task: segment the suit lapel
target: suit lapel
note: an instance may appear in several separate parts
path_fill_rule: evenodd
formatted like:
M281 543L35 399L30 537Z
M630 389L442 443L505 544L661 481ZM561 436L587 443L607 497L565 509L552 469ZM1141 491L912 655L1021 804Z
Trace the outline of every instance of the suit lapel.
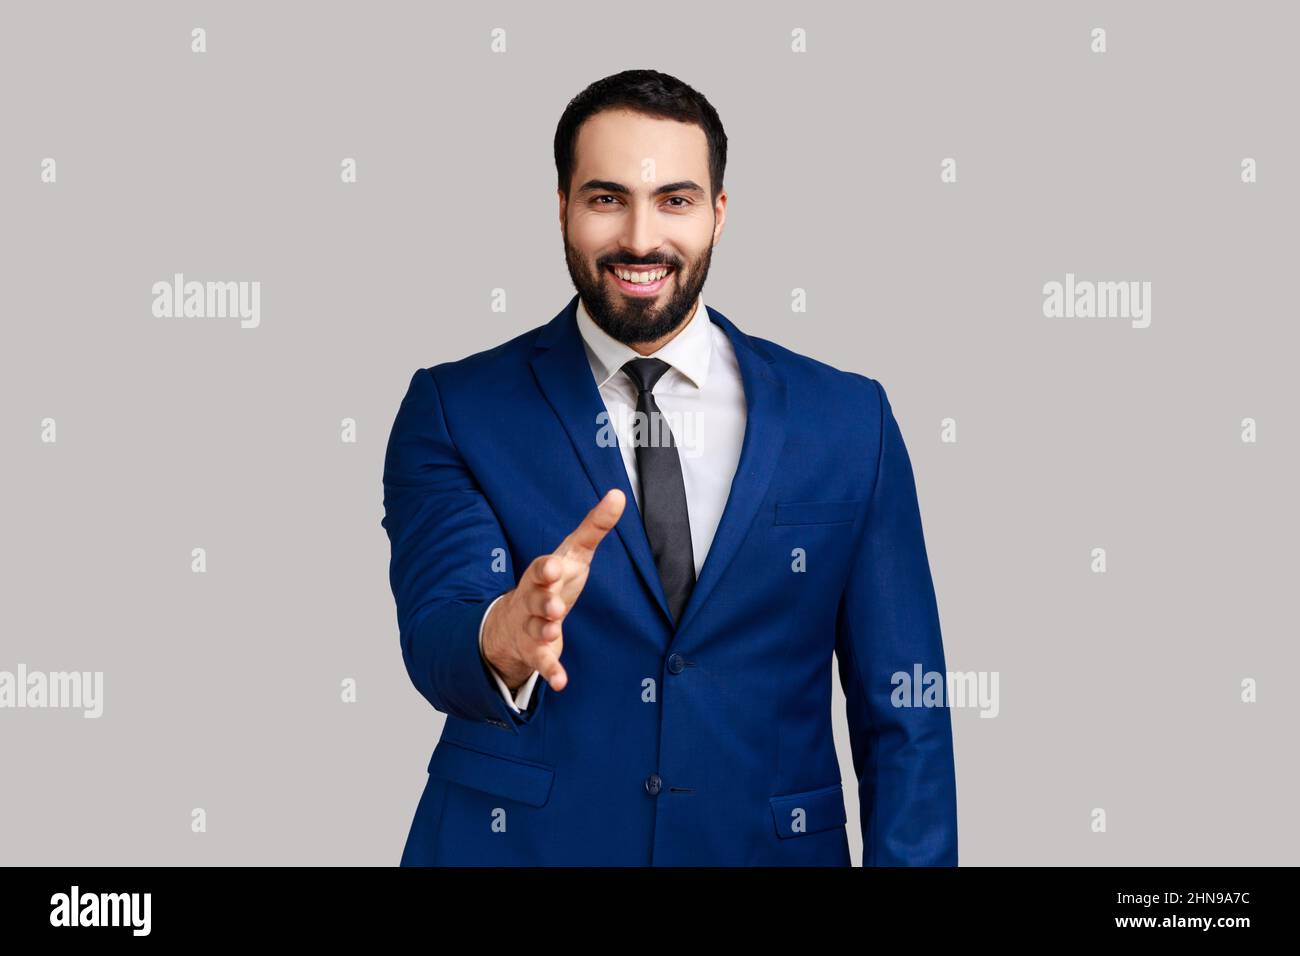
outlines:
M743 383L747 410L746 427L740 456L724 511L699 576L675 632L678 636L695 618L738 551L764 499L783 445L787 410L787 399L784 380L774 370L772 357L756 342L739 330L722 314L706 305L711 319L726 332L736 356Z

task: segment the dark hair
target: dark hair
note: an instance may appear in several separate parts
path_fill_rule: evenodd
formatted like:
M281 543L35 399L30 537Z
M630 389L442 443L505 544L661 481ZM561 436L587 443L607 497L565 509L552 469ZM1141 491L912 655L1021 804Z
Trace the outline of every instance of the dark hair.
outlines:
M655 117L691 123L702 127L708 141L711 200L715 200L722 188L726 162L727 138L718 114L704 96L675 77L653 70L627 70L595 81L571 100L561 117L555 133L554 148L559 190L567 199L574 166L575 148L578 130L582 123L596 113L612 109L625 109Z

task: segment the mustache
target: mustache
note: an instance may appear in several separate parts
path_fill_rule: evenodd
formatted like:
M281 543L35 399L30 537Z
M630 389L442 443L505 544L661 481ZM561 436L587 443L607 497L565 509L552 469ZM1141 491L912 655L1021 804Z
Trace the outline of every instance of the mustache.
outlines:
M614 259L609 259L598 262L599 268L607 268L615 265L634 266L665 266L673 268L678 267L676 262L667 260L650 260Z

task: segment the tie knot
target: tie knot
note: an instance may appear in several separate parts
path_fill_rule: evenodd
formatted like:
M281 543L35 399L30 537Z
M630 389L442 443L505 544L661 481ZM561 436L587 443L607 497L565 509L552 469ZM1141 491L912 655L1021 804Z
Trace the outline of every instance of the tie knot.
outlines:
M665 361L655 358L639 358L627 361L622 368L637 386L640 392L652 391L656 383L668 370L671 366Z

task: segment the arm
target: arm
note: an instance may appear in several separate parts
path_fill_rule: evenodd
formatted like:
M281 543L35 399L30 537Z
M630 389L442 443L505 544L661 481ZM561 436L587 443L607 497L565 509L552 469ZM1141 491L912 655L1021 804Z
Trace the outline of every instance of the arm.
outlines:
M924 541L912 469L902 436L883 388L873 381L878 398L881 438L876 481L837 617L836 658L845 695L854 769L858 779L864 866L957 865L957 816L951 722L946 697L947 678L937 607ZM895 674L902 671L911 679L918 664L923 673L939 672L943 686L942 706L894 706Z
M415 687L438 710L461 719L490 722L516 733L536 711L515 711L501 695L478 644L482 623L492 602L516 583L511 564L504 575L491 571L493 549L503 548L509 563L509 549L499 522L451 438L433 374L428 368L415 371L394 421L387 447L383 477L385 518L381 522L391 542L390 580L395 600L404 663ZM533 695L533 705L543 694Z

